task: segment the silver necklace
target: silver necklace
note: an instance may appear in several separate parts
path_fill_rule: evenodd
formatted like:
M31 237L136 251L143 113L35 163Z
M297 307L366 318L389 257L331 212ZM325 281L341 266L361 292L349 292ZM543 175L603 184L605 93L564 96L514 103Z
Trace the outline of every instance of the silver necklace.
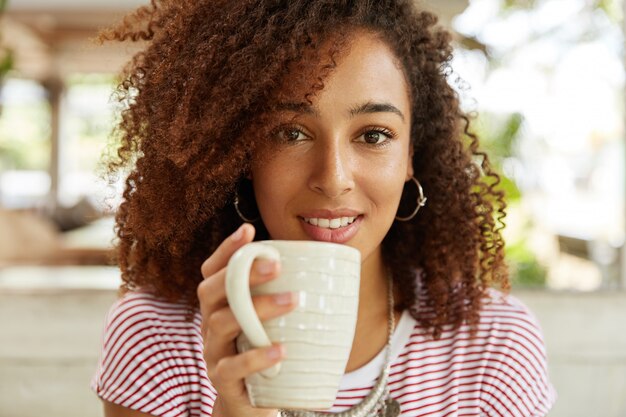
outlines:
M388 382L391 363L391 343L393 332L395 327L394 308L393 286L391 275L389 275L388 284L388 338L385 350L385 363L376 384L370 392L360 403L345 411L333 414L306 410L280 410L279 416L284 417L392 417L397 417L400 413L400 407L398 402L390 397Z

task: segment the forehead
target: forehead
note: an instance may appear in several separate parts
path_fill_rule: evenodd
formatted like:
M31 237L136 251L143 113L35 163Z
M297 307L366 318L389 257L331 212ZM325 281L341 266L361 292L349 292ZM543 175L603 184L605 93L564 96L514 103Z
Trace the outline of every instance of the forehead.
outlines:
M378 36L368 33L357 33L351 38L346 51L339 59L336 68L325 81L325 88L322 92L331 94L333 100L350 101L361 101L365 99L375 101L390 101L408 103L409 99L409 89L400 63L388 45Z
M301 61L292 65L277 95L277 101L299 103L308 101L315 106L330 100L335 104L359 101L393 101L406 109L409 105L409 88L401 63L392 50L377 34L361 30L357 30L344 37L340 36L333 37L327 41L317 50L310 50L304 53Z

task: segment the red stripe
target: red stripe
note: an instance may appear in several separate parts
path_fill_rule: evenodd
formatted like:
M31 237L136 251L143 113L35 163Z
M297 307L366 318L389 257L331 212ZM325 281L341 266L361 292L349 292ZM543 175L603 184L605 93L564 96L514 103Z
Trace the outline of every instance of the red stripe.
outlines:
M449 395L444 399L439 399L435 402L433 403L407 409L403 408L403 412L406 412L417 411L439 403L443 403L453 398L456 394L454 393ZM495 400L501 403L504 408L508 411L507 417L511 417L512 415L510 411L504 404L502 404L500 400L494 397ZM417 400L407 402L406 404L410 404L408 403L419 401ZM402 403L403 406L405 403Z
M139 352L127 362L130 363L136 362L136 366L127 374L130 376L139 368L142 362L150 362L149 367L145 367L145 371L158 367L165 362L175 362L175 366L180 368L181 364L178 362L183 362L183 366L195 368L202 372L206 370L201 361L197 356L189 356L185 355L175 356L168 356L157 358L160 354L162 357L164 353L173 353L172 349L164 349L153 352L150 356L145 357L142 361L133 361L141 352ZM140 379L145 373L137 376L135 379ZM152 347L157 343L147 346L146 349ZM163 371L159 371L160 374ZM158 376L158 373L154 374ZM170 367L164 368L169 369Z
M503 417L512 417L510 416L502 416L500 412L496 410L496 408L491 404L485 400L483 400L480 407L481 411L482 412L483 412L485 416L496 417L498 416ZM487 408L492 411L486 411Z
M181 397L181 396L195 394L199 394L202 392L199 390L194 390L192 389L184 393L178 394L168 399L168 402L172 402L177 399ZM155 410L164 405L165 404L159 404L154 407L147 409L145 412L149 414L152 414ZM178 406L174 405L173 406L166 410L161 412L160 414L162 415L166 414L171 411L177 407ZM184 410L172 417L175 417L185 412Z
M182 329L189 330L200 335L199 329L200 323L190 322L179 318L177 319L170 319L166 317L176 317L176 314L166 314L144 309L130 313L135 309L130 308L125 314L119 314L114 319L116 323L108 323L107 328L112 329L116 329L116 331L111 332L109 336L112 337L119 333L117 330L123 329L123 325L127 323L131 323L133 318L140 316L145 316L142 321L151 320L159 324L159 327L170 329ZM181 324L178 326L165 326L160 323ZM144 306L136 306L139 307L146 307Z
M201 410L203 406L207 408L212 411L216 396L211 396L210 393L207 396L211 399L212 403L206 402L204 399L205 397L201 395L200 399L191 400L188 404L188 408L192 408L191 406L194 404L200 404L200 408ZM196 412L196 410L192 410L191 412ZM209 417L211 414L211 412L209 412Z
M140 312L144 312L160 316L171 317L177 317L177 320L170 320L189 324L190 322L184 319L188 311L188 309L183 306L170 305L158 303L151 300L144 300L140 298L133 298L135 299L124 300L119 304L112 318L109 322L109 327L116 327L117 321L123 316L129 314L132 310L141 309ZM194 320L199 319L199 315L195 313ZM132 302L134 301L139 301L136 303Z
M463 363L467 364L473 362L482 362L502 364L506 365L516 372L516 370L510 367L509 363L501 360L495 356L503 356L514 361L530 375L534 375L516 358L518 356L525 359L525 357L511 348L511 352L507 353L496 350L486 350L477 352L473 352L468 355L461 353L453 353L448 355L443 359L436 362L423 362L432 359L440 359L441 355L431 355L423 357L411 358L399 364L393 364L390 376L392 377L406 373L407 370L417 370L425 368L432 368L438 365L454 363ZM543 367L538 368L529 362L536 374L538 369L543 369ZM493 356L487 359L483 356L479 355L487 353ZM414 361L421 365L407 366ZM469 359L470 355L476 355L477 359ZM432 373L438 371L435 369L426 373ZM401 367L401 370L395 371L392 370ZM510 354L511 353L517 353L515 357ZM440 368L445 370L447 368ZM525 382L528 383L527 379Z
M453 416L478 417L479 413L509 417L517 414L527 417L528 413L547 408L551 403L545 366L545 352L540 329L524 306L513 299L509 306L495 300L484 305L476 337L471 337L467 324L456 330L444 331L442 339L434 340L416 324L403 350L392 365L389 385L391 395L402 403L402 415L442 417ZM189 310L186 306L162 302L150 295L129 295L112 308L105 331L105 344L95 389L104 398L102 387L121 385L115 390L107 389L113 402L128 403L129 409L145 402L140 411L175 417L183 415L202 415L202 410L208 409L210 415L217 394L207 375L203 357L203 346L199 313L195 313L192 321L184 320ZM372 382L364 387L342 390L338 394L334 407L348 407L362 400L372 388ZM158 397L159 405L139 395L143 387Z
M458 416L462 415L469 416L477 416L477 414L458 414L459 411L465 409L475 409L477 405L473 404L477 401L471 398L469 399L463 399L456 401L452 402L440 409L424 414L420 413L420 417L426 417L431 416L440 417L444 417L452 415ZM450 407L454 408L443 416L440 414ZM465 406L461 404L464 402L469 402L471 401L470 405Z
M401 402L402 408L403 413L414 411L422 410L425 408L430 407L434 405L444 403L449 400L453 398L457 394L453 393L444 398L437 399L437 401L433 403L419 406L411 408L407 408L403 407L407 404L411 404L409 403L420 401L418 400L411 401L405 402Z
M503 417L513 417L513 415L508 407L504 404L502 402L498 397L487 391L482 391L483 394L486 394L482 398L484 403L491 407L493 411L499 413L497 414ZM495 406L487 400L487 396L491 398L501 406L499 408ZM497 410L503 408L507 411L504 415ZM521 414L521 417L530 417L523 414ZM518 410L519 412L519 407Z
M182 385L187 386L196 386L208 388L208 385L202 383L203 381L199 373L182 373L170 376L166 378L157 380L157 377L161 374L172 369L178 369L175 367L169 367L154 375L155 386L157 385L161 388L165 388L165 392ZM123 391L126 397L122 398L116 397L111 399L111 402L127 403L131 398L141 390L142 385L134 387L137 388L133 392ZM183 383L166 387L166 383L173 379L190 377L191 375L200 378L200 381L192 381L190 378ZM135 402L128 404L129 409L133 407L144 398L138 398ZM139 382L140 378L136 378L131 381L130 387L135 386L135 382Z
M392 375L402 376L404 381L410 378L420 378L424 382L438 381L447 377L450 373L443 377L439 377L432 379L423 379L428 375L437 373L448 370L454 365L459 363L463 363L467 364L467 359L463 358L461 360L456 362L445 361L430 364L405 367L403 372L396 372ZM513 376L517 376L521 378L526 386L534 387L533 380L529 381L523 373L511 367L507 361L502 361L494 358L490 358L488 363L497 363L510 368L511 375L503 372L502 368L498 368L487 364L481 364L474 367L465 367L455 371L460 372L478 369L491 370L491 371L503 373L513 380ZM419 370L437 364L449 364L447 367L421 373L407 375L407 371ZM529 372L527 368L515 359L509 356L509 358L518 364L526 373L530 377L537 374L541 375L541 372L538 372L536 368L533 367L534 373ZM493 375L488 373L483 373L484 376L493 377ZM545 381L542 380L543 386L547 389L545 386ZM392 385L396 382L393 382L389 385Z
M471 382L467 382L455 384L454 387L461 386L475 385L479 388L485 379L480 377L486 376L482 373L478 373L468 374L451 378L449 377L454 376L455 371L453 370L446 375L436 379L421 379L422 386L419 392L422 393L426 391L434 390L443 388L450 385L451 380L460 381L479 377L478 379ZM411 395L417 393L410 391L394 397L400 399L408 395ZM390 390L391 393L395 393L403 390L404 386L400 386ZM441 382L439 381L443 381L440 385L430 386L423 386L429 383ZM411 375L405 378L404 381L423 376L421 375L417 376ZM491 375L487 375L493 378L501 380L500 378ZM518 383L518 385L521 390L521 386ZM477 367L473 369L481 369ZM422 398L428 398L427 396Z
M142 324L148 321L155 321L151 318L145 318L141 320L131 322L132 317L127 317L120 325L124 325L128 323L128 326L115 334L115 338L111 334L111 342L105 345L108 354L107 359L112 356L111 362L115 362L116 357L120 349L125 346L125 342L131 339L141 332L147 331L152 329L156 329L156 326L150 326L138 327ZM188 338L191 336L188 332L178 333L171 332L173 333L166 333L169 337L171 335L184 336ZM128 334L128 333L135 329L134 333ZM120 339L124 341L124 343L119 343ZM116 348L114 352L110 351L114 348ZM156 333L162 335L165 333Z
M154 326L156 327L168 329L175 329L196 330L197 326L193 323L182 320L167 319L162 316L169 316L171 315L156 314L153 312L143 310L139 310L131 314L116 317L123 321L118 325L114 325L117 327L110 326L108 327L120 329L123 324L130 323L133 318L144 316L141 320L133 322L138 324L150 320L159 324ZM179 323L181 326L166 326L161 323Z
M134 323L119 334L117 336L111 343L111 348L106 350L106 360L112 364L117 364L118 360L117 357L123 347L127 352L136 347L138 343L135 343L132 347L128 347L126 343L134 338L141 333L149 333L149 336L153 338L157 336L160 336L167 340L169 338L173 336L183 337L185 339L177 340L178 342L189 343L198 345L193 340L193 336L188 333L184 333L170 332L166 333L162 332L155 332L156 328L148 326L136 328L141 324L150 319L145 319ZM147 336L138 341L141 342L147 338ZM134 332L129 334L128 333L134 330Z
M190 376L198 376L199 382L189 381L190 384L198 384L209 389L213 389L206 375L206 368L199 366L197 364L186 364L184 368L196 368L196 373L178 373L159 380L158 377L162 374L174 370L181 370L180 365L176 364L171 366L162 368L151 376L151 379L155 381L155 385L161 386L165 386L166 383L172 379ZM140 375L135 376L132 380L127 379L126 384L135 385L135 382L140 381L149 370L156 367L162 363L171 359L167 358L153 364L148 368L144 369L145 372ZM141 385L138 385L134 392L124 392L127 394L125 398L121 399L119 396L113 399L112 402L119 400L120 402L124 402L135 394L141 389ZM129 376L133 374L134 371L129 373ZM192 356L191 359L195 359Z
M451 346L455 344L443 344L443 342L451 341L456 342L474 340L478 341L483 340L497 339L510 340L506 336L511 333L519 336L535 348L536 351L540 353L542 358L545 359L545 351L542 347L538 346L536 340L541 340L537 334L531 333L530 334L534 340L510 328L499 329L495 329L499 333L504 333L500 338L493 334L493 329L491 327L485 330L491 330L490 332L486 331L486 336L481 336L479 332L475 337L470 337L470 333L469 329L465 329L458 332L447 337L443 337L435 341L433 340L420 340L419 335L413 334L411 336L408 343L405 345L405 349L415 345L435 343L435 345L422 350L432 350ZM409 352L399 355L402 357L406 356ZM465 335L467 337L458 337L461 335Z
M143 353L153 347L165 343L173 343L169 342L156 341L146 346L140 350L135 353L131 358L124 357L125 361L121 361L116 364L115 368L107 375L117 375L113 381L109 383L113 385L117 384L119 378L123 376L125 372L128 367L135 363L135 367L132 371L128 373L128 377L141 365L143 361L147 360L150 356L140 359L136 359ZM128 349L129 353L134 350L136 346L148 339L139 339L133 346ZM116 369L122 362L124 365L120 371L116 373ZM193 353L194 352L201 355L203 353L198 351L191 349L189 350ZM176 352L170 349L166 349L159 352L167 351L172 352ZM107 383L109 379L103 379L103 384Z
M165 388L162 395L169 393L171 391L175 391L181 388L189 388L167 400L170 401L183 395L191 396L193 394L202 394L199 384L191 381L185 381ZM144 398L139 398L134 402L126 406L129 408L133 408L137 402L141 401ZM120 403L124 403L124 401L120 401Z
M519 411L522 416L526 416L519 408L506 392L502 391L499 386L485 382L479 384L475 381L471 382L455 384L444 391L421 397L418 399L414 399L406 401L401 401L402 398L411 395L417 394L419 392L408 392L394 398L399 401L404 405L419 402L423 402L430 399L434 399L435 401L429 404L417 408L415 409L423 408L442 402L439 398L444 395L445 395L451 390L456 390L461 387L472 387L468 390L461 390L448 396L447 400L456 395L470 393L478 394L478 392L488 393L481 389L482 386L487 385L501 392L501 394L507 398L510 403L514 404L516 409ZM508 384L500 379L496 378L506 386L511 388ZM443 387L441 386L437 388Z
M397 356L404 358L413 353L419 353L420 357L414 357L408 358L403 362L395 362L392 367L399 367L404 365L410 361L419 360L423 360L438 357L445 355L457 355L454 351L460 349L466 349L484 346L485 347L503 348L504 351L492 350L487 351L486 353L503 353L507 350L515 352L520 356L528 360L532 358L535 362L534 366L541 365L546 361L542 358L538 358L524 343L518 343L513 346L509 345L488 340L480 340L483 344L481 345L477 344L457 345L458 342L465 341L472 341L479 342L479 340L469 338L452 339L452 343L440 346L430 347L419 349L420 342L409 342L404 349L410 349ZM441 352L427 356L420 356L425 352L439 350L449 348L445 353ZM515 348L520 347L527 351L528 355L524 354ZM463 353L457 354L463 357Z
M482 382L476 380L464 383L458 383L448 388L447 390L438 392L431 395L421 397L417 399L402 401L405 397L448 386L450 380L438 386L430 386L427 388L420 388L416 386L410 386L416 391L407 391L400 395L392 395L404 389L404 386L390 390L393 398L401 402L403 405L418 402L422 402L431 399L435 399L435 401L420 407L415 407L414 409L424 408L441 402L440 398L451 390L455 390L461 387L471 387L471 389L451 394L448 398L449 399L456 395L457 397L461 394L477 394ZM484 375L482 374L471 374L456 378L452 378L458 382L464 379L470 379ZM340 397L344 399L362 400L366 395L356 397ZM470 397L460 400L465 402L470 401L477 401L478 397ZM336 406L351 406L359 401L343 404L337 403ZM509 384L500 378L494 377L507 387L512 388ZM498 386L488 383L483 382L482 385L490 386L500 391ZM501 393L508 398L511 403L514 403L509 396L504 392ZM452 372L445 377L440 378L434 381L442 380L454 373ZM442 412L443 408L436 412L438 413ZM520 411L523 416L525 414Z
M524 401L515 402L506 391L505 391L497 384L492 384L488 382L483 381L482 386L489 386L500 393L502 396L506 397L510 404L511 404L516 408L519 413L521 417L525 417L529 415L522 411L519 406L523 406L526 411L530 411L528 407ZM496 399L500 402L499 396L494 395L490 392L484 390L480 390L485 394L491 395L492 397ZM508 385L498 378L494 378L502 382L507 387L512 390L511 386ZM510 414L509 408L505 406L505 407Z
M456 369L457 372L465 372L477 369L492 370L496 372L501 371L501 369L487 364L483 364L478 361L481 364L471 367L466 366L470 362L465 358L461 358L460 360L454 361L444 360L436 363L432 363L424 365L408 366L401 372L394 372L393 376L402 376L404 379L409 378L422 378L432 374L436 374L442 372L450 370L455 365L463 364L464 367L460 369ZM497 363L505 366L511 369L512 373L516 375L518 371L510 366L508 362L492 358L489 361L489 363ZM447 365L447 366L433 370L426 371L419 373L412 373L408 376L406 371L415 371L427 368L434 365ZM525 384L530 384L530 383L525 376L520 374ZM525 370L530 375L532 375L523 365L519 364L521 368ZM437 377L433 380L443 379L445 377ZM480 375L490 375L487 372Z

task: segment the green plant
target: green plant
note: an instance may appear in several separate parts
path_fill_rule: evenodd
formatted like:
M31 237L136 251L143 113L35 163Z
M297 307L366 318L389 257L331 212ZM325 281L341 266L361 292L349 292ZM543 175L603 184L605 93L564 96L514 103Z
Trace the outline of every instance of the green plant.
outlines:
M0 31L0 84L7 73L13 68L14 62L14 54L13 50L4 45L4 43L2 40L2 34ZM0 0L0 16L1 18L8 3L8 0Z
M522 193L516 183L514 178L510 178L505 172L503 168L506 160L517 158L518 141L521 139L524 121L523 116L518 113L503 115L487 113L481 113L476 130L490 158L492 165L500 177L499 188L505 192L507 203L509 207L509 215L521 203ZM525 218L522 226L513 238L507 238L505 250L510 269L511 281L514 286L533 287L544 287L546 282L547 268L540 263L528 244L528 236L533 227L531 218Z
M514 242L508 242L505 249L510 269L512 286L529 287L544 287L546 283L547 271L546 267L539 262L536 256L530 249L527 244L527 237L524 233Z

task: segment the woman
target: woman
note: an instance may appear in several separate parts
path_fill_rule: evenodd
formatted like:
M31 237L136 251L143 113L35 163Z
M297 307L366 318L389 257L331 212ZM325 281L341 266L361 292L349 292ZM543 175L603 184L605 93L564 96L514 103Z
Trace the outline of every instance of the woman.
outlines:
M351 416L378 382L386 387L366 415L441 416L544 416L555 398L548 380L542 336L534 319L520 302L489 287L508 289L501 233L505 205L502 193L494 188L500 180L490 168L447 80L451 51L449 34L436 26L435 16L415 10L409 0L197 1L153 2L152 7L139 9L116 28L102 34L102 39L146 39L146 49L134 58L118 91L125 106L119 128L121 144L111 168L132 167L117 218L119 260L124 283L123 294L108 316L101 362L93 383L108 416L276 416L278 411L250 407L243 378L269 367L290 354L279 344L238 354L233 343L240 331L224 295L224 269L233 252L256 239L318 240L342 243L359 249L363 260L357 329L345 376L332 412L345 411ZM284 315L296 307L294 297L290 293L255 298L255 308L263 320ZM251 286L271 280L280 275L280 264L258 260L251 273Z

